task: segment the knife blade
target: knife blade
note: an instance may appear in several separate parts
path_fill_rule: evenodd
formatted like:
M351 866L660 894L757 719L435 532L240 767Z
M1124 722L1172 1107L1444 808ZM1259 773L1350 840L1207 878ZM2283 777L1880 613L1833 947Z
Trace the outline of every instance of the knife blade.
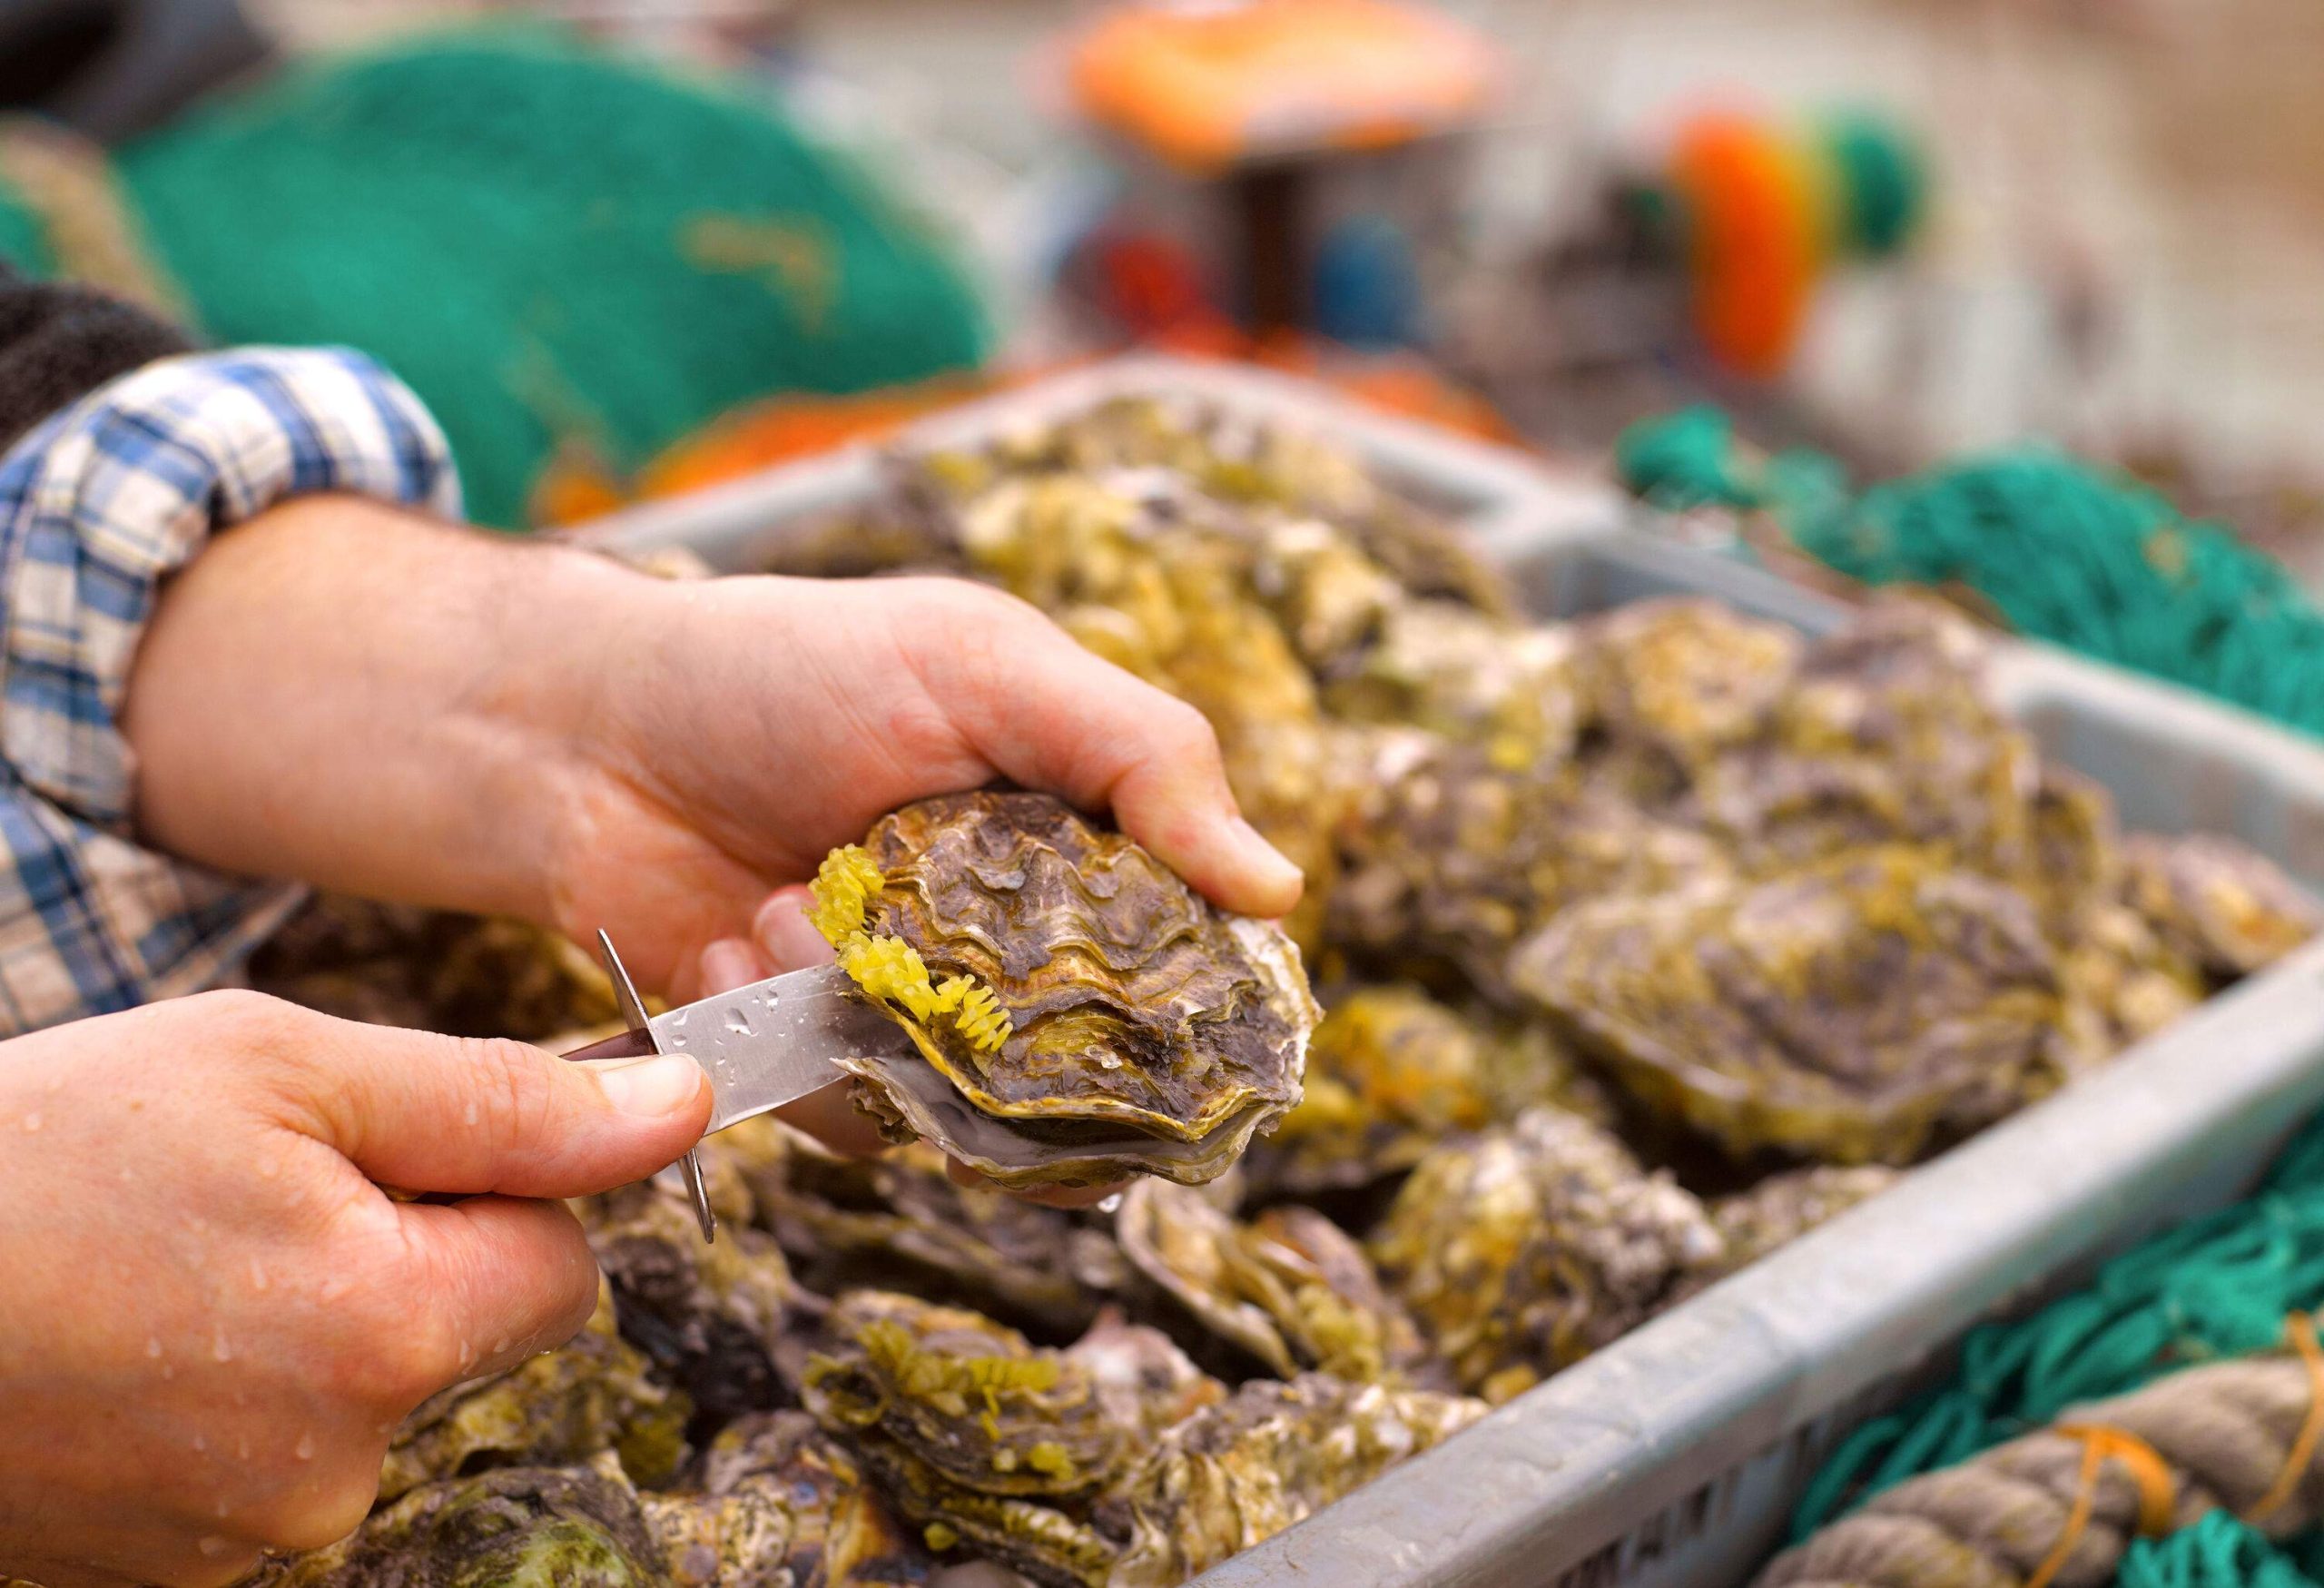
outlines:
M626 1031L562 1055L570 1060L635 1058L658 1053L683 1053L695 1059L712 1082L713 1110L707 1131L716 1131L796 1100L845 1077L834 1060L843 1056L906 1056L911 1050L901 1029L852 995L852 981L835 965L786 973L649 1017L606 932L597 933L600 952ZM680 1161L684 1182L705 1243L715 1239L716 1224L697 1150L689 1150Z
M773 977L651 1016L645 1030L626 1032L564 1055L572 1060L641 1057L656 1051L685 1054L696 1060L711 1081L714 1101L709 1133L774 1110L846 1077L834 1062L838 1057L862 1055L909 1056L911 1044L900 1027L853 995L853 981L836 966L822 966Z

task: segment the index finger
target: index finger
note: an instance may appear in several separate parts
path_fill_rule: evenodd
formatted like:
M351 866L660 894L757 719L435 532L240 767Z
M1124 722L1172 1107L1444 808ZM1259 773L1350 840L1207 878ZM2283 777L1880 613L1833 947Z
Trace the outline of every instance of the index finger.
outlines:
M940 622L901 622L897 639L922 684L962 737L1000 773L1026 786L1050 790L1087 808L1109 808L1121 828L1222 909L1254 916L1280 917L1295 905L1305 884L1301 872L1243 818L1227 783L1216 735L1196 709L1088 651L1025 603L980 591Z

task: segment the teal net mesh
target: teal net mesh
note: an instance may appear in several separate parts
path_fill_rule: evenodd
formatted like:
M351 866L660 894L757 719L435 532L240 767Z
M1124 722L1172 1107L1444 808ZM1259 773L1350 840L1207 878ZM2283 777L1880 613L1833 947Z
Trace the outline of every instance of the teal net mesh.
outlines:
M214 341L348 342L378 356L419 391L450 435L475 518L514 526L545 460L564 447L623 473L730 406L774 392L846 393L972 365L985 353L988 329L974 290L938 237L864 173L733 84L682 78L611 58L559 32L513 27L461 34L294 70L245 95L220 102L119 152L118 173L149 245Z
M1892 1414L1866 1423L1842 1442L1813 1479L1793 1517L1795 1541L1882 1490L1920 1474L1959 1463L1996 1444L2047 1424L2076 1403L2128 1392L2178 1368L2265 1350L2282 1341L2287 1314L2324 1309L2324 1119L2308 1125L2282 1153L2260 1191L2240 1203L2152 1238L2105 1264L2094 1284L2019 1321L1984 1326L1966 1336L1954 1377ZM2316 1539L2279 1546L2224 1515L2202 1529L2142 1544L2122 1566L2120 1582L2155 1587L2201 1584L2204 1588L2299 1588L2315 1569Z
M2203 692L2312 734L2324 735L2324 616L2287 569L2221 526L2186 519L2162 497L2123 476L2036 446L2016 448L1940 467L1852 495L1837 463L1809 451L1755 459L1738 448L1724 415L1700 408L1636 426L1621 439L1616 461L1631 490L1674 511L1706 505L1768 511L1802 551L1865 583L1959 584L1978 591L2016 631Z

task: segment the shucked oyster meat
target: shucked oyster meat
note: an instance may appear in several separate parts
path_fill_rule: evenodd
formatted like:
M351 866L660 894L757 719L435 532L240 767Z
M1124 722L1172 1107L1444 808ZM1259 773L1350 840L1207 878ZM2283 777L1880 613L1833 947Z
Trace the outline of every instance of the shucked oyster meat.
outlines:
M1272 924L1218 913L1144 849L1043 794L980 793L922 801L881 821L862 845L836 850L821 867L812 918L863 993L909 1032L920 1059L849 1058L860 1100L898 1135L922 1135L1006 1187L1103 1184L1140 1171L1196 1184L1223 1174L1257 1131L1298 1102L1306 1042L1316 1015L1295 947Z

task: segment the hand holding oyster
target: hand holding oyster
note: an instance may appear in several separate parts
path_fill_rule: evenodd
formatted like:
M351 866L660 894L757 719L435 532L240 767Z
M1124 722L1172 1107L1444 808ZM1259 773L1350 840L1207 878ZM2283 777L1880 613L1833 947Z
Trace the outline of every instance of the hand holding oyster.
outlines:
M1221 1175L1258 1131L1297 1104L1308 1037L1318 1016L1295 944L1274 924L1217 912L1141 846L1043 794L984 791L918 802L880 821L864 842L828 855L815 881L812 919L864 997L909 1033L920 1060L861 1055L841 1060L856 1078L856 1099L897 1139L923 1137L1009 1189L1103 1185L1139 1171L1193 1185Z

